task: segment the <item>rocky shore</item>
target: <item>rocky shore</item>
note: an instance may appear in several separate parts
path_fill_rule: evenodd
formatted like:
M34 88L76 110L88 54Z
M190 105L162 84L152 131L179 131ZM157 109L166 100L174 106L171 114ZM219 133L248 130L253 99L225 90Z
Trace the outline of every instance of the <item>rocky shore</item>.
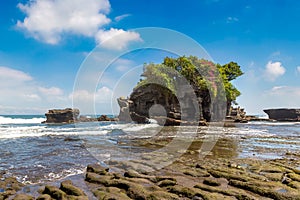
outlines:
M96 164L88 165L85 177L85 181L88 187L93 193L97 199L116 199L120 200L133 199L165 200L172 199L213 199L217 200L222 199L238 199L242 200L249 199L276 199L274 200L300 199L300 170L295 167L299 165L299 161L286 159L262 161L249 159L236 160L216 159L195 160L193 159L181 158L170 166L154 172L145 172L137 167L142 163L136 162L116 162L111 161L111 167L106 167ZM69 180L61 182L60 187L49 185L41 187L39 197L34 197L25 193L19 193L14 196L21 185L16 185L14 181L12 188L4 188L5 192L0 193L0 199L29 200L35 199L42 200L60 199L83 200L88 198L83 190L73 185ZM6 184L10 181L6 179Z
M200 159L198 150L192 145L187 151L183 152L181 156L175 162L158 169L155 163L160 162L162 157L167 158L166 153L154 153L148 154L139 159L133 160L109 160L106 165L94 164L87 165L86 171L82 176L82 180L86 186L85 188L75 186L70 180L64 180L59 183L41 186L37 194L33 194L30 189L24 190L24 186L16 181L16 179L2 176L0 183L0 199L29 200L35 199L42 200L48 200L59 199L64 200L107 199L127 200L125 199L165 200L172 199L185 200L190 199L199 200L203 199L208 200L230 199L247 200L253 199L261 200L265 199L286 200L300 200L300 164L299 155L295 155L281 159L261 160L252 158L246 159L240 159L223 156L216 157L209 155L205 159ZM164 144L163 141L147 143L139 141L136 145L153 146L160 146ZM95 198L91 198L87 193L92 193Z

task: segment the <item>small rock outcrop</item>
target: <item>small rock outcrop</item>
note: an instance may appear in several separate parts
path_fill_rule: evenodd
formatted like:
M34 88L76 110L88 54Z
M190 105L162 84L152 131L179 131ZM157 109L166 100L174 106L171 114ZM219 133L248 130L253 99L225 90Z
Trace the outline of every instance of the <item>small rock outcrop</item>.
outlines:
M79 109L65 108L67 109L57 109L49 110L45 115L47 119L45 122L46 123L73 123L77 121L80 113Z
M249 119L248 118L246 115L246 113L244 109L245 108L235 107L237 108L231 107L229 113L229 115L225 118L228 120L233 120L235 122L245 123L248 122Z
M105 122L113 121L117 121L117 119L115 118L111 118L106 115L102 115L96 119L98 120L96 121L107 121Z
M130 100L123 97L121 97L117 99L118 103L120 107L119 120L123 122L130 122L132 121L130 115L129 107L133 102Z
M77 109L65 108L67 109L57 109L49 110L45 115L47 119L44 123L59 123L57 124L66 123L86 122L93 122L102 121L109 122L118 121L118 119L116 118L112 118L106 115L102 115L99 117L92 117L81 115L83 116L79 116L80 111Z
M300 121L300 109L293 109L281 108L279 109L265 109L264 112L268 114L269 118L277 121Z
M67 180L62 182L60 188L50 185L46 185L43 190L41 196L40 195L37 199L39 200L46 199L62 199L60 200L69 199L88 200L88 196L85 194L83 190L73 185L73 183L69 180Z

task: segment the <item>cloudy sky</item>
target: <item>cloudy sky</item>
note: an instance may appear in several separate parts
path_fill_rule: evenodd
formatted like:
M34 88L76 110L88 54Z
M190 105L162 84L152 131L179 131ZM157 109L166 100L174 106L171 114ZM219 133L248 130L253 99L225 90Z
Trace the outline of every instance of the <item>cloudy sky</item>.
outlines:
M104 60L103 55L108 59L111 51L115 56L119 52L126 52L130 45L143 44L151 34L141 33L137 29L145 27L157 27L175 31L191 38L202 46L214 61L223 64L234 60L240 65L245 74L233 83L242 93L237 102L250 114L263 114L262 109L273 107L300 107L300 58L299 54L300 40L300 2L291 0L274 0L270 1L246 0L237 1L233 0L201 0L179 1L111 0L12 0L1 2L0 11L0 79L1 83L0 114L42 114L51 108L63 108L72 106L74 99L80 101L80 106L88 104L93 100L97 102L97 112L104 113L112 113L111 103L116 96L127 94L138 80L142 62L159 62L164 56L170 54L155 51L126 54L111 62ZM174 43L167 33L158 35L152 34L152 41L160 43L168 39L170 45ZM97 63L111 64L111 68L102 75L97 68ZM87 82L95 80L96 85L93 90L87 90ZM91 112L89 108L81 108L87 112ZM107 51L104 55L98 48Z

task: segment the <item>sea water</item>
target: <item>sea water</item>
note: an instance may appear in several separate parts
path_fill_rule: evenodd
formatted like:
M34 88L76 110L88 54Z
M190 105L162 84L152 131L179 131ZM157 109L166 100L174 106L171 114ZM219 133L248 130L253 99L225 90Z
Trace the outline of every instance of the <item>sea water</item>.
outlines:
M300 155L300 123L253 122L245 124L238 124L234 127L222 127L216 130L208 127L183 127L180 133L173 134L178 129L175 127L171 127L164 129L155 123L139 125L140 124L128 124L112 122L92 122L73 124L64 124L54 125L42 124L41 122L45 121L45 117L41 115L14 115L9 116L0 116L0 171L5 172L7 176L16 176L18 180L24 183L34 183L54 181L68 176L83 173L87 164L112 160L119 160L133 158L138 154L135 153L148 150L129 144L136 138L140 139L158 137L161 135L172 138L177 137L197 139L204 138L208 135L217 135L215 147L212 154L219 156L224 156L235 158L242 158L253 157L259 159L269 159L285 157L287 152ZM225 156L223 152L228 152Z

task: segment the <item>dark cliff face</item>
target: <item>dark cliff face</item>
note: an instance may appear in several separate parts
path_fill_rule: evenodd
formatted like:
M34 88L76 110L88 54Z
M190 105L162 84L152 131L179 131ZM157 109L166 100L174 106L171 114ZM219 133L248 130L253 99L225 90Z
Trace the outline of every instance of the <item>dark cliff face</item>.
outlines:
M268 114L269 118L274 120L281 121L300 121L300 109L291 109L282 108L278 109L267 109L263 111Z
M129 98L130 99L119 98L118 102L120 106L120 111L119 120L122 121L129 122L133 121L139 123L146 123L151 118L160 121L163 117L164 121L159 124L166 125L178 125L183 122L192 124L199 123L199 121L211 121L212 112L216 115L220 115L217 117L215 116L214 119L224 119L226 112L226 106L216 108L213 110L212 102L208 91L204 91L194 90L194 88L184 88L175 94L171 91L157 84L147 84L134 89Z
M151 108L155 105L161 105L165 111L167 115L169 117L173 118L180 119L180 115L175 115L180 112L180 107L179 102L175 95L169 90L160 86L155 84L150 84L152 85L148 85L140 87L134 90L130 96L130 99L132 102L129 107L131 112L134 112L145 117L150 118L150 113L149 112ZM166 114L161 112L163 111L162 110L156 109L152 110L151 109L153 115L159 115Z

